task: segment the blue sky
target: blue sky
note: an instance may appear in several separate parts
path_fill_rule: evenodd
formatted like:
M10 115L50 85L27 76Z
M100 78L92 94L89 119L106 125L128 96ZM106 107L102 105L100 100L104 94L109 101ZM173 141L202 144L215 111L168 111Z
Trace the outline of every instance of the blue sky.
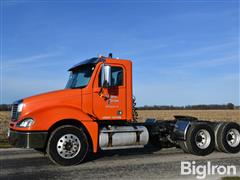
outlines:
M131 59L133 63L133 76L134 94L137 98L138 105L151 105L155 104L164 105L213 104L221 104L231 102L239 106L239 1L164 1L104 1L100 2L95 1L13 1L1 1L1 43L2 72L1 103L10 103L15 100L35 94L64 88L68 77L67 69L80 61L100 54L107 55L110 51L116 57Z

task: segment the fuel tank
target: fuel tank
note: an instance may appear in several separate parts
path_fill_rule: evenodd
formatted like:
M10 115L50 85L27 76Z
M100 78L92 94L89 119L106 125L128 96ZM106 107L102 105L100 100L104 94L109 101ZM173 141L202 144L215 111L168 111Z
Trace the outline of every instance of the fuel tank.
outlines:
M142 147L148 143L149 138L149 134L147 128L143 126L107 126L109 127L104 127L100 129L99 140L99 147L104 150L111 149L120 149L129 148Z

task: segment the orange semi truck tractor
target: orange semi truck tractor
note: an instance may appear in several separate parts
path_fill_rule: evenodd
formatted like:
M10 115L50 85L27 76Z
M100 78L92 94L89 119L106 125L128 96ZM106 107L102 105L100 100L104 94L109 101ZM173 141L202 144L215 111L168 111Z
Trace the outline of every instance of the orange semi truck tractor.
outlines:
M107 57L99 57L88 59L70 68L70 76L65 89L37 95L19 100L13 103L12 108L12 112L8 136L10 144L16 147L27 148L33 148L46 153L53 162L60 165L75 165L81 163L90 153L96 153L101 150L106 150L132 148L141 148L147 145L151 144L160 148L166 148L175 147L183 149L184 152L202 156L210 154L215 150L221 151L227 153L236 153L240 151L240 128L239 124L232 122L212 122L201 120L188 116L175 116L174 120L160 121L162 120L148 119L142 123L136 122L136 113L135 104L132 93L132 62L129 60L118 59L112 58L112 53Z

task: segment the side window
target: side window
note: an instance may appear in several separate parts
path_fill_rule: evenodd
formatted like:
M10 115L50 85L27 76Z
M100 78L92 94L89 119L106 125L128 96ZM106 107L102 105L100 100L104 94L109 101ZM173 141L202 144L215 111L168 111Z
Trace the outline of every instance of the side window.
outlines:
M123 68L121 67L111 67L111 78L112 76L111 82L111 86L122 86L123 84Z
M124 80L123 73L123 69L122 67L112 66L111 67L111 86L122 86L123 84L123 78ZM100 70L99 77L99 88L101 85L101 72Z

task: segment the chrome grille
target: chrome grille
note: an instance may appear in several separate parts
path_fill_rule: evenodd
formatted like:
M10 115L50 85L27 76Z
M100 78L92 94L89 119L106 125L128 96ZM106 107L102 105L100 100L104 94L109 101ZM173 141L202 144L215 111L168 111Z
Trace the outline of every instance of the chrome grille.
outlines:
M18 104L13 104L12 107L11 115L11 119L13 122L17 120L18 118L18 113L17 108L18 110Z

